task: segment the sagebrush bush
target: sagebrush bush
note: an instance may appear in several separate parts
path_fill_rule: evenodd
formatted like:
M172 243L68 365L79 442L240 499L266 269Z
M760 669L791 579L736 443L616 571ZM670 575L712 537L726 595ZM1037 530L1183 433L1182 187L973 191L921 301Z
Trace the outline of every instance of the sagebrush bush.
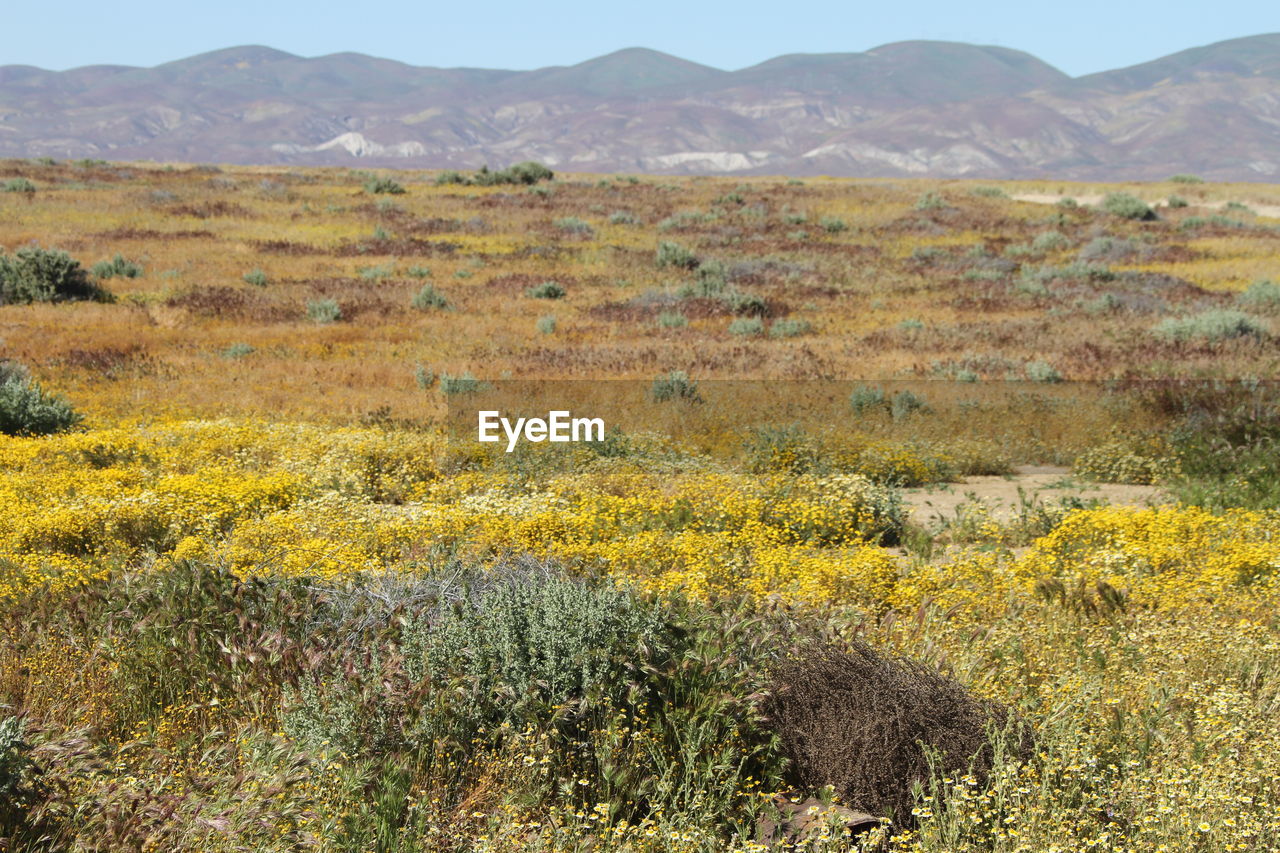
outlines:
M447 297L431 284L427 283L415 294L411 301L411 306L418 311L441 310L448 308L449 304Z
M569 216L556 219L553 224L558 230L574 236L584 237L588 237L592 235L594 231L590 224L578 217L574 216Z
M81 417L63 398L46 393L24 368L11 362L0 361L0 434L13 435L49 435L70 429L81 421Z
M342 319L342 313L340 305L333 299L321 299L308 302L306 308L307 317L314 323L323 325L333 323Z
M0 305L7 304L85 300L110 302L115 300L110 293L94 283L79 262L63 251L42 249L38 247L26 247L17 250L12 256L0 252Z
M113 277L130 278L136 278L142 274L143 268L141 264L124 258L121 254L117 253L112 259L98 262L91 268L92 274L98 279L108 279Z
M1280 310L1280 283L1270 280L1261 280L1253 283L1243 292L1237 295L1236 300L1239 304L1259 310L1271 312Z
M692 252L680 245L669 241L661 241L658 246L655 256L655 263L658 268L673 267L681 269L694 269L698 267L699 263L698 259Z
M812 331L812 324L806 320L795 318L781 318L773 322L769 327L768 334L770 338L786 338L795 337L807 334Z
M1101 209L1110 214L1126 219L1147 221L1157 219L1156 214L1148 204L1135 196L1121 192L1107 194L1101 202Z
M439 387L441 392L447 396L474 393L481 389L481 382L469 372L454 376L443 372L439 379Z
M9 180L4 183L2 187L4 192L33 194L37 188L35 184L28 179L22 177L18 177Z
M387 176L371 176L364 182L364 189L366 193L373 194L387 194L400 195L406 192L405 188L398 182L392 178Z
M682 371L672 371L667 374L655 378L651 384L650 391L650 397L655 402L664 402L674 400L683 400L691 402L700 402L701 398L698 389L698 383Z
M242 280L246 283L258 287L264 287L270 282L267 275L261 268L256 268L242 275Z
M563 298L566 294L565 288L557 282L553 281L545 281L531 287L527 291L527 295L532 298L554 300Z
M762 335L765 330L764 322L758 317L743 317L731 321L728 327L728 332L733 335L741 337L753 337Z
M1233 310L1216 309L1185 316L1165 319L1152 330L1161 338L1179 342L1194 341L1215 342L1244 337L1264 337L1268 334L1265 322L1246 313Z
M933 211L946 209L950 206L945 199L939 193L932 191L928 191L921 195L915 203L914 209L918 211Z
M536 324L536 328L539 333L546 335L554 334L557 327L557 319L555 315L544 315L537 320Z

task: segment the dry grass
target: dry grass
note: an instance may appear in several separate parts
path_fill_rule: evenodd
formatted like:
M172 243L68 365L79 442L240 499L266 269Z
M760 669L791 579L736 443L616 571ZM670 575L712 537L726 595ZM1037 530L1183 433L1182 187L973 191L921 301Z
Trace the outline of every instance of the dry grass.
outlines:
M143 166L48 166L14 161L0 164L0 177L27 176L41 188L33 197L0 197L0 247L39 244L66 249L87 265L120 253L145 265L143 277L108 281L118 305L10 306L0 309L0 335L6 354L26 361L95 416L265 414L346 421L389 404L397 417L427 418L439 411L439 401L415 388L414 368L487 377L642 378L680 368L700 378L934 377L950 363L1047 361L1068 378L1111 378L1122 374L1274 373L1275 358L1266 342L1234 341L1207 346L1159 343L1147 333L1161 316L1230 305L1234 292L1271 272L1279 233L1263 217L1241 216L1248 227L1181 229L1178 222L1211 207L1162 212L1163 221L1137 224L1093 211L974 195L965 182L814 180L798 186L776 179L644 179L638 182L569 176L541 195L505 187L437 187L427 173L404 173L407 193L381 204L362 191L363 176L338 170L166 169ZM730 303L705 293L698 272L656 266L653 253L661 240L674 242L723 267L721 286L760 298L766 316L807 321L813 330L796 338L742 338L729 333ZM1071 264L1100 235L1133 240L1143 251L1111 264L1118 278L1090 282L1049 277L1043 288L1023 286L1024 271ZM1237 199L1261 207L1274 200L1262 189L1207 185L1188 188L1199 205ZM549 336L535 328L548 303L525 297L528 286L547 280L562 282L568 294L555 303L556 328ZM1121 187L1015 182L1003 186L1008 195L1037 192L1092 197ZM425 279L448 295L450 311L419 312L409 304ZM75 352L134 352L130 366L109 375ZM344 320L318 327L305 316L308 301L336 299ZM1037 236L1056 230L1065 240L1055 249L1028 251ZM914 204L924 192L939 192L949 207L919 211ZM236 342L253 346L253 356L230 362L220 354ZM656 320L664 311L680 311L688 325L669 329ZM1153 199L1177 188L1149 185L1128 190ZM554 223L573 216L591 231L568 231ZM241 279L260 268L268 281L260 288ZM638 224L614 224L617 211L629 213Z

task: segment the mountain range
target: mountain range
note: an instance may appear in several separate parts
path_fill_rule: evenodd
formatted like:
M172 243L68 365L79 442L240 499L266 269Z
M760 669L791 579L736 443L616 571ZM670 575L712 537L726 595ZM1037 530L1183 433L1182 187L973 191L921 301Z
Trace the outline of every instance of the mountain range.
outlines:
M861 53L793 54L728 72L644 48L627 49L571 66L524 71L419 67L351 52L307 59L267 47L233 47L149 68L99 64L58 72L27 66L0 66L0 156L227 163L468 168L535 159L562 171L712 174L758 174L1143 180L1190 172L1211 180L1274 181L1280 173L1280 35L1271 33L1194 48L1140 65L1073 78L1027 53L1001 47L922 41L894 43Z

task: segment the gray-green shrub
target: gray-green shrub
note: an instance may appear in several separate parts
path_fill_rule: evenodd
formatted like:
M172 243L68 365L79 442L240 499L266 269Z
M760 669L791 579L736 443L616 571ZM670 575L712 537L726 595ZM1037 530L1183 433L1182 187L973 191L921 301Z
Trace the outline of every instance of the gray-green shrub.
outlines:
M113 302L114 296L91 280L86 270L66 252L59 250L48 250L37 247L23 247L11 255L0 253L0 305L81 300Z
M441 310L450 307L447 297L430 283L426 283L414 296L411 301L411 306L418 311Z
M317 324L329 324L339 321L342 317L341 307L334 299L322 299L308 302L306 308L308 319Z
M45 392L22 366L12 362L0 361L0 434L24 436L52 434L68 430L80 422L82 418L63 398Z
M1264 337L1267 333L1266 325L1257 318L1239 311L1223 309L1215 309L1186 316L1166 319L1154 328L1154 333L1161 338L1179 342L1196 340L1212 342L1244 337Z

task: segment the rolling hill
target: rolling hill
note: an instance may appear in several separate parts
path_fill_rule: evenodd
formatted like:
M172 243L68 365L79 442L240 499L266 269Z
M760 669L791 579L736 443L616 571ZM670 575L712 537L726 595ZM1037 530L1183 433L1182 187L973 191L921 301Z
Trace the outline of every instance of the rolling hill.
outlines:
M880 176L1039 177L1091 180L1153 179L1184 171L1219 180L1273 180L1280 171L1280 33L1192 48L1148 63L1073 79L1029 54L1005 48L942 42L900 42L861 53L787 55L731 72L654 51L635 47L569 66L522 71L428 68L352 53L305 58L263 46L233 47L149 68L93 66L57 72L25 66L0 66L0 156L241 163L469 168L535 158L561 170L606 172L827 174Z

